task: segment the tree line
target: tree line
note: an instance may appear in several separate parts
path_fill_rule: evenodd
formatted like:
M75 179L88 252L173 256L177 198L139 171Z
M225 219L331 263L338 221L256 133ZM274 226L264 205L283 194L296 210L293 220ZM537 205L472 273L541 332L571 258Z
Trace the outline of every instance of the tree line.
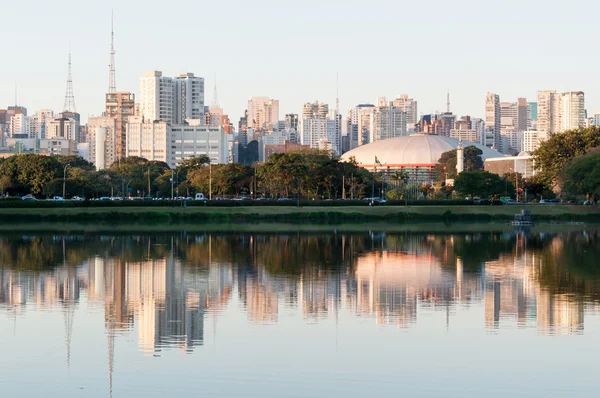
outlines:
M463 198L468 197L495 198L506 196L531 199L552 198L558 191L563 198L584 197L597 201L600 196L600 128L594 127L571 130L551 135L533 154L536 176L526 178L514 171L500 176L483 171L482 151L473 146L465 148L465 172L456 176L456 150L443 153L434 171L434 182L417 182L402 170L391 171L387 174L371 172L359 167L353 159L347 162L332 158L328 152L313 149L272 155L266 162L247 164L236 163L211 165L207 155L185 159L173 171L165 162L151 161L136 156L120 159L105 170L96 171L94 165L77 156L46 156L31 154L22 154L0 159L0 183L3 195L18 196L32 194L39 197L61 195L64 188L67 197L77 196L90 198L104 196L171 197L171 189L175 196L192 196L196 193L212 193L212 197L250 196L260 198L300 197L304 199L317 199L360 198L384 195L387 199L398 200ZM446 185L446 179L454 179L454 185Z
M63 185L67 197L77 196L89 198L108 196L157 197L170 198L172 190L174 196L192 196L196 193L203 193L208 196L209 189L214 197L250 196L268 198L295 197L299 195L305 199L316 199L359 198L367 196L378 187L385 183L381 174L375 175L351 162L344 162L332 158L328 152L316 150L304 150L296 152L274 154L266 162L247 165L236 163L211 165L208 157L204 155L183 160L176 168L172 169L164 162L147 160L139 157L130 157L119 160L106 169L96 171L94 165L77 156L45 156L33 154L22 154L0 159L0 180L3 195L18 196L32 194L38 197L62 195Z

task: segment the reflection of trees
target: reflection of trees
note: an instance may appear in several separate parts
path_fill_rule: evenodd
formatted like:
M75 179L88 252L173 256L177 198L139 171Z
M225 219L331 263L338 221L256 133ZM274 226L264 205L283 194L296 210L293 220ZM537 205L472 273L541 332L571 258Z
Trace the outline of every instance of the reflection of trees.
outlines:
M344 234L332 232L326 233L306 233L293 231L285 234L254 233L174 234L122 235L91 234L77 235L43 233L33 236L27 236L7 233L0 235L0 266L7 266L16 270L35 271L53 268L60 265L78 265L95 256L118 258L124 263L166 258L172 253L190 270L207 270L210 264L229 264L247 273L265 271L272 275L287 275L313 279L330 272L354 273L357 257L365 253L381 253L386 252L427 254L439 259L442 268L451 273L457 268L457 258L461 259L461 269L465 272L481 272L486 262L500 260L508 264L517 260L523 255L539 257L539 269L535 269L533 274L543 288L557 294L578 294L600 299L600 267L596 265L600 256L599 233L595 231L553 234L535 234L523 235L489 232L444 234L440 233L364 233Z
M582 295L595 300L600 300L600 249L598 231L585 234L577 233L564 234L551 240L540 250L541 258L541 263L539 271L539 280L542 286L546 288L551 292L557 294L571 294Z

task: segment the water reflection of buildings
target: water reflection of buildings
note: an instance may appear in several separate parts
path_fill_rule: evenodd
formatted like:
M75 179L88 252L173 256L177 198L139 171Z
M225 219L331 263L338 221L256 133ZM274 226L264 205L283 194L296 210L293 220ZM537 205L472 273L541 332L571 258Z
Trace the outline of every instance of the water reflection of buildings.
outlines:
M569 334L582 332L584 324L584 300L580 297L551 291L540 282L543 260L537 251L527 249L525 240L518 239L494 259L465 270L464 258L455 251L456 239L452 236L441 239L435 236L421 235L392 236L379 235L358 250L350 246L351 257L342 256L343 266L338 268L306 267L297 275L274 275L261 260L259 244L270 245L269 239L238 239L234 242L220 238L220 250L216 250L215 239L204 239L187 243L197 253L210 252L206 258L199 256L193 266L186 265L185 259L175 258L173 248L158 256L147 255L144 261L105 256L91 257L77 266L65 265L42 272L19 272L0 267L0 308L15 318L31 307L38 309L60 308L65 317L65 341L69 352L76 307L85 301L89 306L103 309L109 348L109 358L119 335L136 331L140 350L155 356L170 346L189 352L204 342L205 319L209 314L217 318L231 300L232 292L236 290L249 322L274 323L281 319L281 304L310 322L318 322L343 310L362 317L372 317L377 323L409 327L417 322L421 312L444 311L448 322L457 309L475 304L483 304L483 325L491 331L511 326L535 328L542 334ZM235 243L237 250L250 247L251 258L248 262L234 261L221 253L229 253ZM559 255L561 243L555 240L550 247ZM587 306L587 312L596 311L598 306ZM283 240L289 250L292 237Z

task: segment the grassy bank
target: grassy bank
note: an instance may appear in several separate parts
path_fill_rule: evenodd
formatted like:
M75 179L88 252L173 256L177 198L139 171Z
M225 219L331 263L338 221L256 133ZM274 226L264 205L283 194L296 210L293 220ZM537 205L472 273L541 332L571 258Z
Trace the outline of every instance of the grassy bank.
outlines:
M0 221L4 224L18 222L72 222L87 223L96 222L154 224L187 223L203 223L214 222L218 223L255 222L263 221L268 222L317 223L333 224L343 222L399 222L422 221L501 221L512 220L514 215L522 209L530 209L535 221L577 221L600 222L600 212L595 207L558 205L530 205L526 206L419 206L397 207L393 206L367 207L362 206L338 207L198 207L163 207L159 208L149 207L69 208L8 208L0 209Z

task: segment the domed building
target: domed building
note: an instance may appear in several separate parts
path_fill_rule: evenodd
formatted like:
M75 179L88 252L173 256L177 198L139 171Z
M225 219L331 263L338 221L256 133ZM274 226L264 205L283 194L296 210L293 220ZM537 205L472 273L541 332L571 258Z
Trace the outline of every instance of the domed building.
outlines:
M427 134L413 134L411 135L387 139L364 145L347 152L341 157L341 161L349 161L352 157L359 166L372 171L391 173L396 170L401 170L417 181L431 181L435 180L434 168L444 152L456 149L459 145L459 140L450 137ZM484 152L481 156L484 161L491 158L500 158L504 156L499 152L477 143L463 142L463 147L474 146Z

